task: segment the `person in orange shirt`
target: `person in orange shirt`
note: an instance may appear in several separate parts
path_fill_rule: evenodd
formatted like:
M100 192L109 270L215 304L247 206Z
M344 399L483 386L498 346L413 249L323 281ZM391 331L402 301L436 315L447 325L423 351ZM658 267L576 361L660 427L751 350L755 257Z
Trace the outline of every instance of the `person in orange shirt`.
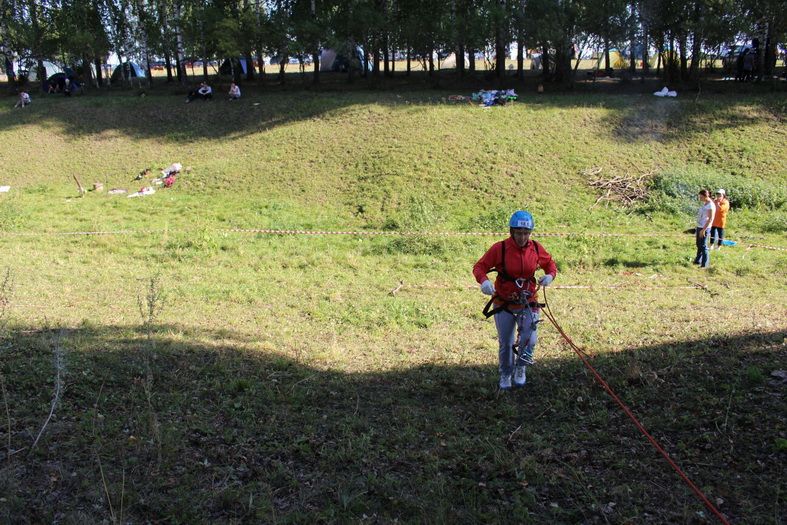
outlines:
M716 209L711 230L710 245L710 249L713 249L714 240L716 243L716 248L717 250L721 248L724 237L724 230L726 226L726 220L727 214L730 208L729 200L726 197L726 193L724 189L718 189L714 201L713 201Z
M533 353L537 340L536 328L539 321L539 308L535 272L541 268L545 273L537 283L542 287L548 286L557 275L557 268L551 256L541 244L529 238L535 226L533 216L528 211L515 211L509 221L509 238L492 245L473 267L473 275L480 285L483 294L492 296L491 302L496 307L490 312L484 312L488 316L494 315L499 345L500 390L509 390L512 386L512 374L514 387L524 387L526 380L525 366L533 364ZM498 273L494 284L486 275L494 270ZM518 356L514 359L514 345L518 350ZM515 341L517 328L519 332L519 340Z

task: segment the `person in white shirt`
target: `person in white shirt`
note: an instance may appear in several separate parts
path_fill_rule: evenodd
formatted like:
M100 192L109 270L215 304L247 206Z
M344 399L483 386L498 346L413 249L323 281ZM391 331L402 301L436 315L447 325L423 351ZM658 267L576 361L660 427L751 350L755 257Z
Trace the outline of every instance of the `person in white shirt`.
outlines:
M17 102L14 107L16 108L19 107L23 108L26 106L31 104L31 99L28 93L24 91L23 91L19 93L19 98Z
M202 82L197 90L192 90L188 95L187 99L187 103L192 101L197 98L204 100L212 99L212 89L206 82Z
M708 247L708 237L712 226L715 213L715 206L711 198L708 190L704 189L699 192L698 197L701 205L698 211L695 238L696 239L697 253L693 262L698 265L703 269L709 268L710 254Z
M229 100L236 100L240 98L241 96L241 92L239 86L233 82L230 87L229 92Z

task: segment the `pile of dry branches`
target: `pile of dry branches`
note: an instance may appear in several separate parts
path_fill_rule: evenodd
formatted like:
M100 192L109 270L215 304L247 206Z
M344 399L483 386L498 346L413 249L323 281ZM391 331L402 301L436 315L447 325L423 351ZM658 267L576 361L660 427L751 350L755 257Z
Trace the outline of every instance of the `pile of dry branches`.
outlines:
M582 174L587 177L588 184L601 192L595 204L597 204L602 201L615 202L628 206L644 200L647 193L647 184L651 175L650 173L643 173L635 175L619 175L611 177L602 177L602 167L595 167L582 170Z

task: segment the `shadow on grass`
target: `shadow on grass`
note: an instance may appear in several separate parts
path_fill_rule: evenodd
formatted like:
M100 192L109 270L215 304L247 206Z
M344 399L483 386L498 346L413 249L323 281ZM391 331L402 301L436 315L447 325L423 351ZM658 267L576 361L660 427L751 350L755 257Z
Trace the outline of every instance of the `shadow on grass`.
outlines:
M645 268L653 266L655 264L651 261L643 261L622 259L618 257L613 257L607 259L603 261L604 266L610 267L614 267L621 266L627 268Z
M760 124L765 120L783 121L785 117L785 106L781 100L782 96L769 95L765 92L758 95L742 94L707 95L696 99L696 93L688 93L686 97L680 99L660 98L644 96L638 99L628 99L629 106L610 116L606 120L613 137L622 142L678 142L694 135L702 135L727 129L737 129Z
M109 519L122 520L159 523L271 522L371 521L568 523L639 522L697 522L703 507L594 382L572 353L531 367L526 389L500 394L495 390L496 372L491 366L428 366L378 373L345 373L322 369L284 355L239 349L250 341L227 332L187 332L175 326L157 326L151 347L141 332L109 326L66 330L59 341L66 354L64 393L36 449L29 450L48 413L54 387L53 346L58 339L54 332L16 328L3 343L0 366L5 381L9 418L3 417L0 488L0 520L15 523L95 523ZM784 387L768 381L771 371L787 369L786 332L778 331L644 347L597 357L594 364L690 476L730 518L766 524L778 518L785 487L783 469L787 410ZM168 331L182 334L176 340L165 335ZM8 458L8 425L12 455Z
M137 91L92 92L84 96L68 98L57 96L39 95L31 106L23 111L0 111L0 128L7 129L33 124L48 126L72 136L99 135L103 133L120 133L133 138L150 138L179 143L185 143L206 138L240 137L300 121L322 118L337 110L357 105L381 105L391 110L414 111L419 107L446 103L448 96L454 94L468 95L477 89L493 87L482 79L458 83L446 78L441 89L424 89L423 83L407 84L389 83L390 89L366 89L329 82L320 88L311 90L249 85L240 101L231 103L224 98L226 80L216 80L216 99L185 104L186 87L158 85L146 91L150 96L140 97ZM528 77L525 81L509 79L507 87L528 88L520 97L520 102L535 108L575 109L591 106L608 108L615 111L605 122L613 137L622 141L671 141L725 127L746 126L760 121L762 116L735 108L742 106L761 106L779 118L784 118L784 106L766 87L752 94L724 93L706 96L700 104L684 99L657 99L649 93L661 82L650 78L645 84L631 83L621 94L619 85L599 91L580 82L575 90L539 95L532 89L540 80ZM478 110L475 104L462 105L471 115ZM364 114L359 119L370 118Z

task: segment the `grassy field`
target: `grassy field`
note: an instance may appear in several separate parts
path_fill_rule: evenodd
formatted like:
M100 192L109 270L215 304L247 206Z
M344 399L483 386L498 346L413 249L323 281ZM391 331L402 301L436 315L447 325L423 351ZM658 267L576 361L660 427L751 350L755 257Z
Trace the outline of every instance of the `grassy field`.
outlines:
M494 326L480 315L484 301L470 273L473 264L504 231L507 217L518 207L534 212L541 241L558 262L559 274L546 299L572 339L594 356L594 365L721 511L735 523L782 523L786 505L787 409L785 386L772 372L787 369L787 251L787 172L784 161L786 103L783 93L688 96L669 101L638 94L525 95L516 104L488 109L448 102L448 91L266 93L249 89L242 100L184 103L181 94L120 92L72 98L39 97L25 110L0 109L0 184L12 187L0 196L0 267L7 276L0 290L0 521L15 523L295 523L338 522L703 523L710 514L614 405L551 326L542 325L537 360L522 391L498 393ZM700 185L727 188L733 204L726 235L739 244L712 254L711 269L702 273L692 265L694 196ZM189 168L170 189L134 199L106 194L111 187L135 191L149 182L132 180L144 168L160 169L175 161ZM588 183L593 177L642 179L645 185L632 206L608 201ZM381 235L287 235L231 231L262 228L387 232ZM106 189L79 197L73 175L87 188L100 181ZM121 231L113 235L61 235L73 231ZM606 237L603 233L651 234L647 237Z

